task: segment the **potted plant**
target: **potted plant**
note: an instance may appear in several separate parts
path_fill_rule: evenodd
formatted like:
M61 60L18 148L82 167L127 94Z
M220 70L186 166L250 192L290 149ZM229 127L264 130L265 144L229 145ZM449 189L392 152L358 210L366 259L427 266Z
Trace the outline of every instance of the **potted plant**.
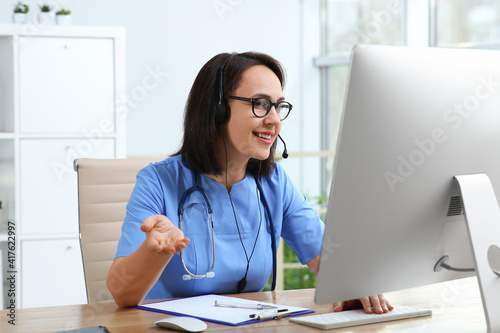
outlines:
M14 8L13 15L13 22L17 24L25 24L27 21L27 14L29 11L29 6L19 1L15 6Z
M56 20L57 24L62 25L70 25L71 23L71 11L69 10L62 9L56 12Z
M40 13L38 13L38 20L41 25L43 25L51 23L53 18L54 14L51 12L53 7L45 4L46 5L40 5Z

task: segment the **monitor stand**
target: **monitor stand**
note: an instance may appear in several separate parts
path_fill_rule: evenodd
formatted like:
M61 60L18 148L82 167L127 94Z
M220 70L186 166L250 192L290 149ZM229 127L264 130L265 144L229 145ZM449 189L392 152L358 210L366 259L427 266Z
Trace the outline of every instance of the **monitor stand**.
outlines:
M485 174L472 174L468 175L458 175L454 177L458 183L460 189L465 215L475 266L476 273L480 289L487 327L489 333L500 332L500 287L500 249L498 246L500 243L500 209L491 183L489 177Z

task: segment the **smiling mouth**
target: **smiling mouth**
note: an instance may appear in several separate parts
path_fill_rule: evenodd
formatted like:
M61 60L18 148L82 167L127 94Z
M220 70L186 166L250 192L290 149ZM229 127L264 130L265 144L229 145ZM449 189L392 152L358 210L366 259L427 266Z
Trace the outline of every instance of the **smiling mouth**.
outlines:
M259 133L255 133L255 135L261 138L268 140L270 140L272 136L268 134Z

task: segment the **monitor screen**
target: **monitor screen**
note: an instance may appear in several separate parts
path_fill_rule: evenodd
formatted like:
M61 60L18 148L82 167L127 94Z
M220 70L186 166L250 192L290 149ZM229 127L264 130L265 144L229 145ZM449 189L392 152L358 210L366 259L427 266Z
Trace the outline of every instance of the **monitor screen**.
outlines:
M352 299L469 276L476 273L433 269L440 258L447 256L447 264L460 268L474 268L474 263L459 189L453 176L480 173L487 174L495 190L500 193L500 51L461 49L420 48L389 46L358 46L353 51L340 133L335 158L321 259L316 288L316 303L321 304Z

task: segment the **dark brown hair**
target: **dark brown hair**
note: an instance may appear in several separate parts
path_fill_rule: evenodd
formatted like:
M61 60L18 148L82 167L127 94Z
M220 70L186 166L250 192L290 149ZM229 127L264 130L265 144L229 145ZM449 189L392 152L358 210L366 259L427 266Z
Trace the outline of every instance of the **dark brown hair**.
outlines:
M223 73L224 103L228 109L227 98L238 87L244 71L255 65L264 65L273 71L277 75L283 89L285 82L285 74L280 62L265 54L252 52L236 54L223 53L215 56L204 65L198 74L193 84L185 107L184 120L184 134L182 146L175 155L182 154L182 159L185 166L197 172L207 174L219 174L224 168L217 150L220 137L223 133L223 124L218 123L216 119L216 111L219 100L219 78L222 65L227 60ZM261 161L251 158L247 166L247 171L255 175L259 173L268 177L274 169L274 154L276 147L276 141L271 147L269 157L265 160Z

